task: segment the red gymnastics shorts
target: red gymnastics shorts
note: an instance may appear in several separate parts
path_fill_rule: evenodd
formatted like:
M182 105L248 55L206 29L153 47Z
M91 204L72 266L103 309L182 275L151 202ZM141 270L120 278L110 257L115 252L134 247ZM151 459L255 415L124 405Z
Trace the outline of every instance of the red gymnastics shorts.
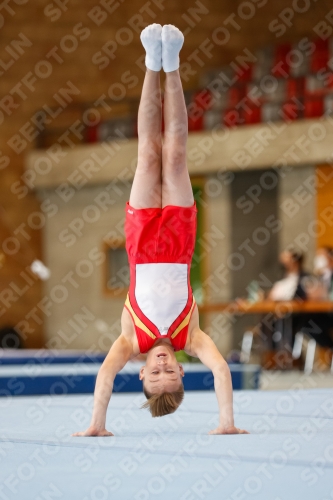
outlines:
M195 203L190 207L168 206L160 208L135 209L127 203L125 224L126 246L130 268L130 285L129 292L125 305L132 317L138 339L141 352L147 352L152 346L157 338L169 337L176 351L182 349L186 343L188 325L195 303L189 279L191 262L194 250L196 237L197 209Z

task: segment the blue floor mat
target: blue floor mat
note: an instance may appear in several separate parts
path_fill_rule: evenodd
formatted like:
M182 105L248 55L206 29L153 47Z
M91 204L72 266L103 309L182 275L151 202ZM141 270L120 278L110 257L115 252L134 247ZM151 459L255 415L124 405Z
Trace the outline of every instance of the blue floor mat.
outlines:
M164 500L230 500L252 499L265 500L326 500L333 499L333 389L313 389L307 390L263 392L259 391L238 391L234 393L235 424L250 431L251 435L213 436L206 434L217 425L218 409L215 393L206 391L186 393L184 402L175 414L153 419L147 410L139 409L145 397L139 393L113 394L107 417L107 426L116 436L107 438L73 438L70 433L87 428L90 420L93 400L91 395L45 396L2 398L0 402L1 410L0 439L0 498L27 500L51 499L90 500L114 499L139 500L155 499Z

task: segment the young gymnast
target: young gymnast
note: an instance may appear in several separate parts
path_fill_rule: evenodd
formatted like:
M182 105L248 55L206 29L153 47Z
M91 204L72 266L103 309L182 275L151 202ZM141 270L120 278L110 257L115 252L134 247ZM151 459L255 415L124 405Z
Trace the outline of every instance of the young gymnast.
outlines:
M215 389L219 407L219 425L210 434L242 434L248 432L234 427L232 389L230 371L227 364L211 339L199 328L199 317L189 279L191 261L194 249L196 230L196 208L186 163L186 146L188 130L187 112L179 72L179 53L184 41L182 33L172 25L151 24L141 32L141 40L146 52L146 71L138 114L138 162L129 201L126 205L126 220L125 224L126 246L130 267L130 287L121 318L122 333L113 344L100 369L96 381L93 413L90 426L86 431L72 434L76 436L113 436L105 427L106 415L115 377L128 361L141 353L147 353L146 365L141 368L139 375L147 401L143 406L149 409L153 417L161 416L174 412L183 400L184 394L182 379L184 375L183 367L176 360L175 351L183 350L190 355L198 358L213 372ZM164 113L165 131L162 145L161 124L161 110L160 71L162 67L166 73L164 100Z

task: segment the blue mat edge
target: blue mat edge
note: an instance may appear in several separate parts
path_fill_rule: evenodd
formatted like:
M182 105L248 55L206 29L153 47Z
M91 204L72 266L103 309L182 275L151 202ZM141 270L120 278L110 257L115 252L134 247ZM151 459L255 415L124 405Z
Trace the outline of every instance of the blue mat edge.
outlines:
M68 375L44 375L36 377L23 376L18 375L16 376L6 376L0 377L0 397L5 397L25 395L56 395L79 394L92 394L94 390L96 378L96 374ZM231 373L233 388L234 390L247 389L258 389L259 385L260 367L253 365L253 370L249 378L249 365L247 365L247 372L242 371L239 365L233 366L229 365ZM214 390L214 381L212 373L208 370L203 372L202 370L197 372L193 371L187 373L183 379L185 391L204 390ZM113 391L114 393L137 392L142 392L142 382L139 380L138 373L125 373L116 375Z

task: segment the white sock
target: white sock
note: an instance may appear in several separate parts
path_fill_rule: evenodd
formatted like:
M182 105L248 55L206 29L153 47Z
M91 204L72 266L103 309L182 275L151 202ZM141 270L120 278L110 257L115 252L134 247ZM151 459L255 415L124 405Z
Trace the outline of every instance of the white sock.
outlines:
M170 72L175 70L179 68L179 53L182 47L184 41L184 37L182 33L179 29L172 25L164 25L162 29L162 58L163 68L165 72Z
M154 71L160 71L162 67L162 42L161 38L162 26L159 24L154 23L146 27L141 33L140 38L146 52L145 63L147 68Z

